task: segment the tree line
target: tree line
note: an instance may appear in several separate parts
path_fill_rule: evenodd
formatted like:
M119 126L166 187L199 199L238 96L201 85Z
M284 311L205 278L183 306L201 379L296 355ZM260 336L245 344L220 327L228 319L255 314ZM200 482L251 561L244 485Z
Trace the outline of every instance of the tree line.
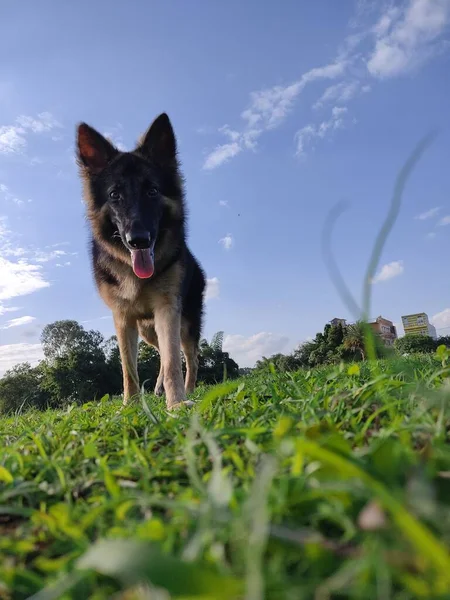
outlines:
M39 409L56 408L72 402L81 403L101 398L106 394L115 395L122 392L122 374L119 350L116 335L107 339L98 331L85 329L81 324L73 320L64 320L49 324L42 330L41 339L44 358L38 365L33 367L27 362L20 364L7 371L0 381L0 413L6 414L33 407ZM239 376L239 366L223 349L223 332L217 332L209 343L206 339L201 340L200 347L198 381L210 384L222 381L225 375L229 380ZM146 390L153 391L159 371L159 352L141 340L138 351L138 368L140 380Z
M268 358L264 357L256 363L256 370L264 370L271 362L279 371L288 371L341 362L366 360L365 335L367 325L359 321L345 326L340 323L336 325L326 324L323 331L316 334L315 338L302 344L290 354L286 355L279 353ZM373 335L376 354L380 358L395 354L434 353L441 344L450 347L450 336L443 336L435 340L429 336L419 335L408 335L396 340L393 347L386 347L379 336Z

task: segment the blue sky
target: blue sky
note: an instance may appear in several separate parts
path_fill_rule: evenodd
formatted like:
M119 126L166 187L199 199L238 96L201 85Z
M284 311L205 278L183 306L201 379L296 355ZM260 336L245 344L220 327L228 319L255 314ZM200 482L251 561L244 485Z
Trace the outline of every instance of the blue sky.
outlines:
M434 127L441 131L408 182L401 214L384 251L373 287L372 316L382 315L398 323L401 315L425 310L442 334L450 333L450 279L448 271L450 220L450 77L450 0L409 0L394 2L352 0L305 2L208 2L89 2L65 3L43 0L38 4L8 3L2 8L0 53L4 58L0 70L0 372L21 360L37 361L41 355L38 335L46 323L71 317L109 336L114 331L108 310L97 296L91 277L88 249L88 233L74 158L75 123L84 120L108 135L122 148L129 149L157 114L166 110L175 126L187 185L190 246L205 268L209 282L205 336L225 330L225 346L241 365L251 365L261 356L288 350L317 333L331 317L353 318L334 289L322 259L320 241L325 218L335 203L344 199L350 204L334 235L335 254L349 287L358 297L373 241L386 213L397 172L417 141Z

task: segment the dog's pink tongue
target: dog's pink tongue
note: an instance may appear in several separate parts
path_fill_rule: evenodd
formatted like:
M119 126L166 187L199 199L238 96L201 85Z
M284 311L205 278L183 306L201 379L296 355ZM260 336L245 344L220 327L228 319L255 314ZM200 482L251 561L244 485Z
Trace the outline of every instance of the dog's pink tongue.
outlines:
M153 253L151 249L144 249L142 250L134 250L131 252L132 262L132 267L134 272L136 276L143 279L152 277L154 270L154 264Z

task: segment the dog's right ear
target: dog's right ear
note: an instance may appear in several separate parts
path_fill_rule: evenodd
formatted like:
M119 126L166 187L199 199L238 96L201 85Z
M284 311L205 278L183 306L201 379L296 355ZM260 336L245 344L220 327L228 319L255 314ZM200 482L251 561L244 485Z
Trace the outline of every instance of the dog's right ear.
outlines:
M80 123L77 129L77 151L79 163L82 167L86 168L89 173L96 174L100 173L117 154L118 150L106 139L94 129L85 123Z

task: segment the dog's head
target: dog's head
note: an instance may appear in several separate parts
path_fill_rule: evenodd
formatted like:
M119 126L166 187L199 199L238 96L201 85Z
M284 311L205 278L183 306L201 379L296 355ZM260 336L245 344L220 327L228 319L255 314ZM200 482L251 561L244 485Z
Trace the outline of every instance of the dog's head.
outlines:
M116 257L131 263L134 273L141 278L150 278L154 271L154 250L164 212L170 210L174 218L182 218L182 189L176 152L176 138L167 114L161 114L152 124L134 151L130 152L121 152L109 141L89 125L81 122L77 131L77 145L78 161L85 186L88 215L95 235Z

